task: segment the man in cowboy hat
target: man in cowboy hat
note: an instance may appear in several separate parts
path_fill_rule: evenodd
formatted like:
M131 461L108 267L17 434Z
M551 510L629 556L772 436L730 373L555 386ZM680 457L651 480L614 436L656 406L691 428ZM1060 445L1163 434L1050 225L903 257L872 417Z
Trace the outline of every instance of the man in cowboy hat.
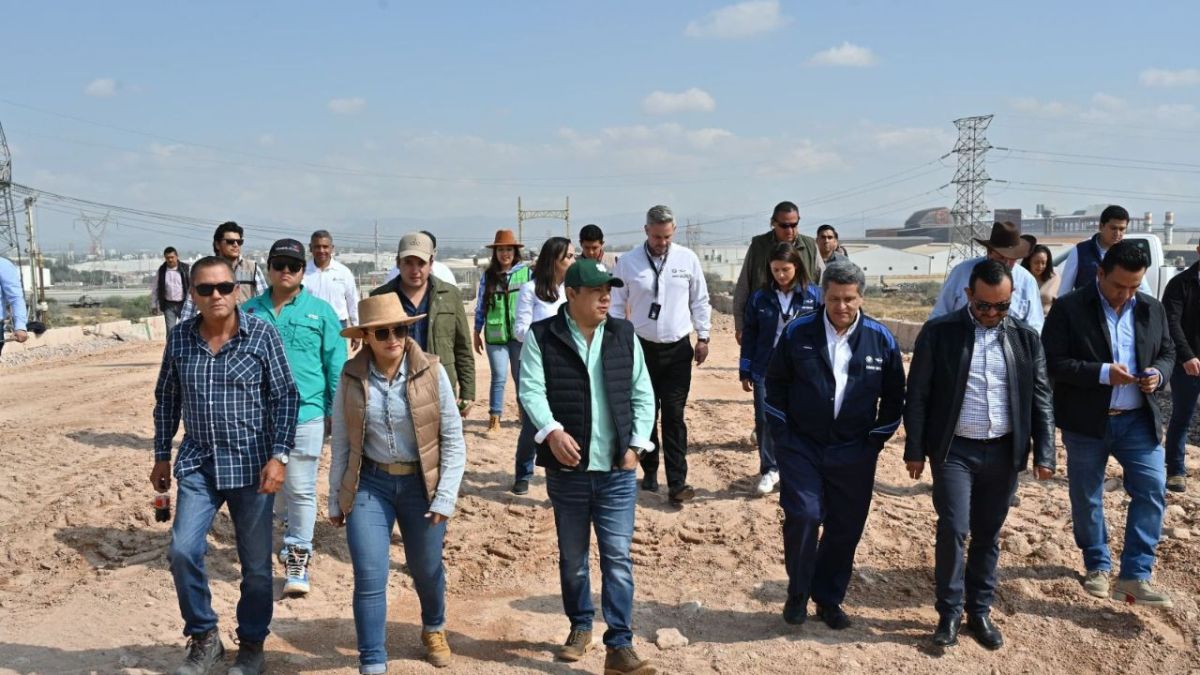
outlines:
M1040 333L1044 322L1038 282L1030 272L1017 263L1029 255L1032 245L1028 239L1022 238L1019 226L1009 222L996 222L993 226L990 238L974 240L988 249L986 255L965 260L957 265L947 276L936 304L929 317L931 319L956 311L966 306L968 301L966 291L971 273L977 264L986 259L997 260L1004 263L1012 272L1013 290L1009 315L1023 320Z

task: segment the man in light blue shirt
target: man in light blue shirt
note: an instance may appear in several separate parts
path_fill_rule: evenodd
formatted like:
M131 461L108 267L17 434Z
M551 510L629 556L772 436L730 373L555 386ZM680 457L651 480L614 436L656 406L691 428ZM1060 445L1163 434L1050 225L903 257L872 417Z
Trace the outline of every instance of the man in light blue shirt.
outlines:
M641 347L631 322L608 317L612 288L624 285L603 264L591 259L579 259L565 272L566 302L556 316L534 323L525 338L521 355L520 401L536 433L537 464L546 468L547 491L553 506L559 545L559 566L564 608L572 627L559 657L566 661L580 661L592 644L593 608L588 569L590 531L594 527L598 538L602 579L602 610L608 628L603 637L607 650L605 673L654 672L632 649L633 572L630 551L634 526L637 491L636 472L639 457L654 448L649 438L654 419L654 393Z
M13 340L19 343L23 343L28 339L27 326L27 310L19 270L13 263L4 258L0 258L0 326L6 317L12 320ZM4 341L3 332L0 328L0 352L2 352Z
M1038 282L1024 267L1016 263L1028 256L1032 247L1031 242L1021 237L1019 228L1011 222L997 222L993 226L990 238L986 240L975 240L987 248L987 255L966 260L957 265L947 276L936 304L928 318L932 319L955 311L967 305L966 290L971 272L978 263L986 259L993 259L1003 262L1009 267L1013 281L1013 291L1009 315L1023 320L1040 333L1044 322Z

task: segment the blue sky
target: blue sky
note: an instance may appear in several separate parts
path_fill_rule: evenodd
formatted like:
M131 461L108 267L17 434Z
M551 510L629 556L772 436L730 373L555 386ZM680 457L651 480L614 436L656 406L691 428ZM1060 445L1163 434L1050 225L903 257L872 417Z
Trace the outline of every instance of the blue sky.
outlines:
M201 247L214 223L231 217L249 226L252 243L327 226L347 244L363 243L376 218L388 243L412 226L432 227L446 243L478 242L513 223L518 194L531 206L553 208L570 194L575 225L596 221L611 232L635 232L646 207L670 203L681 220L706 221L705 238L730 242L766 227L765 211L782 198L799 201L808 231L829 220L848 230L898 224L915 208L953 204L953 157L936 162L954 143L953 118L994 112L989 139L1007 149L989 154L991 176L1012 181L989 186L988 205L1032 209L1039 201L1066 211L1104 201L1120 202L1134 212L1174 210L1184 227L1200 206L1200 53L1190 46L1200 7L1181 2L1010 2L1005 5L900 1L629 2L411 3L400 2L10 3L5 7L6 55L14 63L0 79L0 117L14 151L15 182L74 197L197 218L197 222L125 217L108 236L112 243ZM47 245L87 242L72 205L43 197L38 215ZM537 224L530 239L555 225Z

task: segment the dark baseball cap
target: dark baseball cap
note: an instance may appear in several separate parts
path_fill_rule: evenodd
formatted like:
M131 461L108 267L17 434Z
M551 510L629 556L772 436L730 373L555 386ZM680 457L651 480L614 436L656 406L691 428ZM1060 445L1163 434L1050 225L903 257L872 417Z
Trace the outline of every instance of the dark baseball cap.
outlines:
M616 287L624 287L624 283L621 279L613 276L604 264L591 259L585 259L579 258L567 269L564 280L564 285L569 288L592 287L599 287L607 284Z
M298 241L294 239L282 239L277 241L271 246L268 257L268 260L278 257L297 259L302 262L306 262L306 255L304 246Z

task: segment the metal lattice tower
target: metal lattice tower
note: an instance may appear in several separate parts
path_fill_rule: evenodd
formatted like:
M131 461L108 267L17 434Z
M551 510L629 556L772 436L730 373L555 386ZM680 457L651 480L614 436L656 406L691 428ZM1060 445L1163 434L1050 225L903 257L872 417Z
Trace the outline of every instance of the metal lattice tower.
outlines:
M952 212L952 224L947 272L957 263L976 255L977 245L974 238L987 236L984 223L990 214L985 202L985 186L991 180L985 168L985 154L992 147L986 137L986 131L994 115L959 118L954 123L960 134L952 152L958 155L958 166L951 183L957 185L957 196Z
M99 259L103 259L106 257L103 245L103 237L111 221L111 213L107 213L102 217L95 217L81 212L80 217L75 220L76 225L82 223L87 230L92 243L91 248L91 253Z
M12 159L2 125L0 125L0 256L14 256L19 270L21 266L20 239L21 234L18 224L18 215L14 205L12 181Z
M521 197L518 197L518 207L517 211L518 223L518 239L522 244L526 244L523 234L525 221L537 219L553 219L565 221L565 235L569 240L571 237L570 218L569 195L566 200L564 209L539 210L527 210L523 208Z

